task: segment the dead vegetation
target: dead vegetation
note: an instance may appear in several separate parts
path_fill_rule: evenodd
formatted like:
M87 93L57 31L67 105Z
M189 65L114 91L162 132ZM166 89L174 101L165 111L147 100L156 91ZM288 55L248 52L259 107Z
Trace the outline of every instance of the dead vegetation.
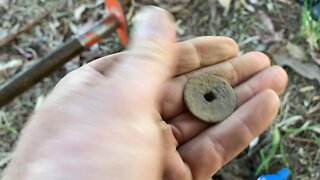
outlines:
M130 27L133 15L141 5L154 4L170 10L176 18L176 27L179 40L183 40L198 36L209 35L224 35L234 38L239 44L242 53L253 50L265 52L272 58L274 63L285 67L289 74L289 86L281 98L282 102L281 110L272 127L249 149L218 172L214 179L250 179L256 175L271 172L275 172L282 167L289 167L292 173L292 179L320 179L320 173L320 66L320 59L319 40L315 39L319 34L313 32L312 27L308 27L302 7L292 0L269 0L265 1L249 0L232 1L228 0L160 0L150 1L146 0L132 1L125 9ZM83 31L104 15L103 0L92 1L86 0L51 1L35 0L24 1L20 0L0 0L0 39L3 39L13 33L19 32L22 27L49 10L50 14L27 32L19 34L13 42L0 48L0 83L4 82L21 69L51 51L58 45L77 33ZM60 78L68 72L93 59L118 51L122 48L119 44L115 35L93 46L87 51L75 58L53 75L45 79L40 83L5 107L0 110L0 167L4 168L10 159L11 152L23 125L32 111L38 106ZM307 33L302 31L308 29Z

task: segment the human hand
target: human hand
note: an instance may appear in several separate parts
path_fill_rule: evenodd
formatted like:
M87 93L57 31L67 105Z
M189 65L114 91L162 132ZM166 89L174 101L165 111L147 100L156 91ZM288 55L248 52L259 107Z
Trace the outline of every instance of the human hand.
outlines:
M92 62L70 73L57 85L40 110L36 111L23 133L12 161L4 178L12 179L149 179L209 179L218 169L246 147L251 140L267 128L277 113L279 106L278 94L284 90L287 80L286 72L279 67L270 67L270 61L263 53L253 52L237 57L238 48L233 40L223 37L202 37L175 44L174 26L166 12L157 9L145 10L134 36L129 51L105 57ZM212 126L197 119L188 112L183 102L183 89L188 78L205 71L210 71L226 79L234 88L237 95L237 110L222 123Z

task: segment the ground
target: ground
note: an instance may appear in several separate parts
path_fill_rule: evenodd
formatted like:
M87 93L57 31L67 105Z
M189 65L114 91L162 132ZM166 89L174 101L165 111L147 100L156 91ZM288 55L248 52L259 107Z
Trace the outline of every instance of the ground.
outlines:
M261 136L258 141L219 171L213 179L253 179L258 175L277 172L281 167L288 167L292 173L291 179L320 179L320 73L319 66L320 52L316 46L320 44L319 39L320 30L308 29L308 24L301 14L303 8L294 1L286 0L270 0L261 2L254 0L233 1L228 10L228 1L204 0L177 0L135 1L131 0L124 9L127 15L128 23L131 28L133 15L142 4L154 4L170 10L176 18L176 28L180 41L203 35L224 35L234 38L238 43L241 50L240 54L255 50L268 54L275 64L283 65L289 74L289 83L286 91L281 97L282 103L280 111L272 126ZM38 25L34 27L29 31L18 36L16 40L9 44L0 48L0 83L3 83L24 67L53 50L57 45L90 26L104 14L103 1L78 0L58 1L31 0L27 1L19 0L0 0L0 39L17 30L46 11L51 10L50 14ZM12 150L22 128L32 111L38 107L57 82L68 72L93 59L109 54L120 51L123 47L119 44L116 36L112 35L68 63L56 72L0 110L0 166L2 170L10 160ZM316 30L316 35L311 33Z

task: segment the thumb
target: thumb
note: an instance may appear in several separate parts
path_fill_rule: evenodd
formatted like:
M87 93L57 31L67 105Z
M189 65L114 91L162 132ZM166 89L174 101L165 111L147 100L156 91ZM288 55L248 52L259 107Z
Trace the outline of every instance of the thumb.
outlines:
M114 68L113 75L117 82L125 83L130 89L130 91L142 93L146 96L152 95L150 96L156 95L164 81L171 76L175 65L174 49L175 37L175 30L172 16L165 10L153 6L149 6L144 8L137 14L136 18L137 22L134 30L129 49Z

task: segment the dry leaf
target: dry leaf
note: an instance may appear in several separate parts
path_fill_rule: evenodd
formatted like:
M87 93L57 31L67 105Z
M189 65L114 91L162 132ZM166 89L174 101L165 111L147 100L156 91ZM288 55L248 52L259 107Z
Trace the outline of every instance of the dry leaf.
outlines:
M185 35L186 31L186 28L184 27L182 27L182 20L180 19L178 19L175 24L175 28L177 33L179 33L177 34L181 36Z
M231 3L231 0L218 0L218 2L219 2L222 7L223 5L224 10L224 14L227 14L229 11Z
M0 39L2 39L6 37L7 35L8 37L9 31L9 30L1 28L0 29Z
M186 7L190 2L190 0L155 0L156 5L165 9L166 9L171 12L174 13L178 12L186 8Z
M2 7L6 10L10 9L9 8L9 2L11 1L7 0L0 0L0 7Z
M9 163L11 161L12 157L12 155L8 153L7 156L3 157L1 157L0 162L0 167L2 167Z
M242 7L248 11L252 13L254 13L256 11L253 5L251 5L257 2L251 3L253 2L249 2L248 4L247 0L242 0L240 1L236 1L236 2L235 6L237 10L238 9Z
M35 107L34 109L37 110L42 106L45 99L45 95L41 94L41 95L37 97Z
M77 8L75 9L74 13L74 17L76 21L79 21L80 20L82 15L85 11L87 9L87 5L83 4L82 4Z
M255 29L257 36L259 36L261 41L265 44L267 44L273 42L281 42L283 39L283 31L281 30L277 32L275 31L273 23L270 17L263 11L259 11L258 14L259 19L263 26L264 27L263 30Z
M277 53L279 54L275 54L273 57L277 64L283 66L288 66L291 68L300 75L308 79L313 80L317 80L320 84L320 69L316 64L308 62L309 63L305 63L300 60L285 53Z
M303 49L299 46L289 42L286 46L286 48L289 54L295 58L302 60L305 60L306 58L306 54L304 49Z
M256 12L255 11L255 10L254 6L251 5L245 2L243 5L245 9L251 12L252 13Z
M320 53L318 53L313 51L309 54L311 54L312 60L318 64L319 66L320 64Z
M21 55L27 59L33 59L34 58L33 54L26 49L21 47L14 44L13 43L13 48Z
M70 29L73 34L78 34L78 29L77 24L76 26L73 22L69 21L68 20L68 25Z
M274 27L273 23L271 19L264 11L261 10L258 12L258 16L260 20L265 27L268 32L272 34L273 33L275 33Z
M19 59L13 59L15 60L11 60L5 63L0 63L0 72L5 71L6 71L19 68L23 65L23 61Z
M64 68L68 71L66 72L70 72L80 67L79 66L80 57L79 56L75 57L72 61L67 62L64 66Z
M249 0L249 1L251 4L258 4L259 2L258 0ZM261 3L261 2L260 2Z

